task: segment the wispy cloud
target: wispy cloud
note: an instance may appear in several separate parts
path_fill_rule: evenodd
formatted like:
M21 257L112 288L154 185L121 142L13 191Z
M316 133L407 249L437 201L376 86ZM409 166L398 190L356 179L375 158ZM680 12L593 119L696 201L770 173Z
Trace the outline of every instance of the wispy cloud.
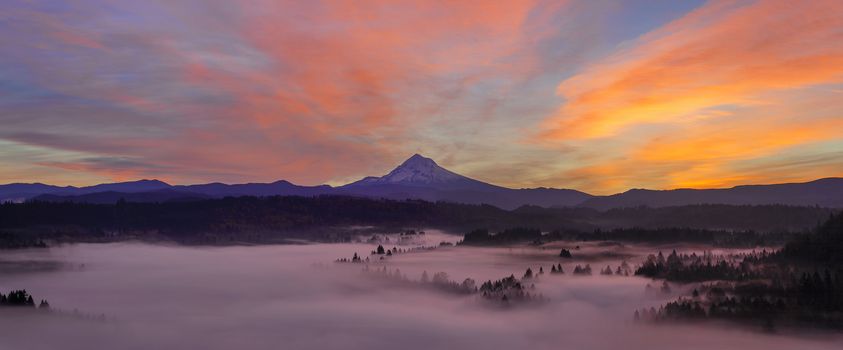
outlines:
M546 121L541 136L544 141L580 145L586 154L604 151L600 145L608 140L625 144L625 149L600 157L556 178L559 182L570 177L587 181L583 185L609 191L632 187L709 187L755 182L774 182L780 174L738 173L736 163L773 155L792 147L842 137L839 99L820 86L843 82L843 7L838 1L816 1L808 3L781 1L713 1L670 23L627 44L617 52L590 65L558 86L558 91L567 101ZM809 176L837 175L816 173Z
M561 83L557 89L567 101L554 119L549 120L547 138L590 138L612 136L634 126L649 123L679 123L693 120L710 109L733 105L744 106L767 103L760 94L777 90L794 89L818 84L840 82L843 78L843 45L836 44L843 39L843 16L839 15L843 7L839 1L816 1L799 4L787 1L737 2L730 1L715 1L637 40L632 46L590 66L581 73Z
M517 1L488 5L480 2L460 2L435 5L425 1L389 2L293 2L262 1L243 8L227 2L152 2L143 4L86 2L60 6L47 2L15 2L5 5L15 16L4 22L2 67L21 67L6 74L20 86L40 93L7 98L2 118L9 125L0 132L0 138L41 147L88 152L91 158L110 157L138 159L158 166L136 171L151 177L162 168L186 170L181 174L165 174L175 181L211 180L203 174L241 174L224 180L268 180L281 177L304 183L317 183L367 171L370 166L404 157L413 128L427 118L418 112L460 95L442 95L448 90L462 95L469 87L487 79L512 80L537 69L531 42L547 36L547 18L561 9L561 3ZM81 171L109 173L108 167L77 167Z
M841 5L835 1L791 2L711 2L689 11L694 2L667 2L644 11L633 5L585 1L522 0L501 2L357 1L254 1L247 6L231 1L159 1L131 2L90 0L67 3L10 0L0 4L0 141L9 146L0 152L5 167L0 182L49 180L65 184L81 184L132 177L154 177L175 183L210 181L269 181L281 178L304 184L337 183L384 171L414 151L424 153L457 170L484 180L517 187L534 186L574 187L601 193L632 187L703 186L772 179L754 171L751 176L736 163L769 158L812 143L839 140L839 95L843 61ZM831 176L817 172L799 171L806 176Z

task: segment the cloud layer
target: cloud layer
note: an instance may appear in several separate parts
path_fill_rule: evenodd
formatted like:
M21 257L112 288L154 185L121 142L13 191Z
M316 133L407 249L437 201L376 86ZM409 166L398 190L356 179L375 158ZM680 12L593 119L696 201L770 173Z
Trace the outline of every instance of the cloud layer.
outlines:
M411 153L422 152L459 172L502 185L572 187L603 194L631 187L721 186L749 182L773 182L839 175L840 116L843 73L843 11L838 1L665 3L648 6L549 1L467 2L389 1L343 2L258 1L246 6L225 1L146 2L140 3L89 0L70 3L13 0L0 4L0 157L5 167L0 182L49 182L72 185L152 176L173 182L290 180L301 184L337 183L385 171Z

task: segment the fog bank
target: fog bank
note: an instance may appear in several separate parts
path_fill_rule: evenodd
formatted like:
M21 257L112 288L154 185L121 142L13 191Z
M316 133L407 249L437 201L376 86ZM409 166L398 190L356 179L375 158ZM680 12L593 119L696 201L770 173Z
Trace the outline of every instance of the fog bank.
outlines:
M361 273L362 265L333 263L335 259L357 253L367 257L376 244L330 244L205 248L124 243L118 244L79 244L41 250L5 251L0 259L0 292L25 288L38 299L47 299L54 307L69 312L69 317L0 310L0 349L89 349L93 348L152 349L200 348L205 349L426 349L434 348L497 349L527 348L540 349L674 349L837 349L842 339L829 335L806 336L774 335L720 326L668 326L633 323L632 310L646 306L658 306L673 296L644 295L644 286L652 281L635 277L601 276L597 272L606 265L615 266L628 254L643 254L647 249L583 246L580 260L562 261L553 249L444 247L431 251L400 254L370 265L399 270L410 279L419 279L422 272L446 272L453 281L474 278L478 283L514 274L519 277L527 267L548 269L551 263L562 262L567 275L541 275L536 281L536 291L544 295L549 302L535 307L490 308L475 296L456 295L401 285ZM571 276L570 271L576 263L590 263L596 272L593 276ZM73 308L83 315L105 315L106 321L73 316Z

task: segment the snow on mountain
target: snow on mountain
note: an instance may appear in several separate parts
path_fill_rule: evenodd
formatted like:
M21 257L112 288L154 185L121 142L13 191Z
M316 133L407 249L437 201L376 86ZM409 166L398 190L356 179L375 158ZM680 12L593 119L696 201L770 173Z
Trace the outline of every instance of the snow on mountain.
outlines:
M22 184L0 185L0 201L23 201L33 198L44 200L92 202L103 203L123 198L133 201L159 201L251 195L256 196L288 195L309 196L330 194L399 199L417 199L493 205L507 209L513 209L523 205L556 206L574 206L592 197L586 193L564 189L513 189L497 186L460 175L438 165L434 160L415 154L386 175L379 177L367 177L353 183L338 187L323 186L300 186L282 180L271 183L226 184L218 183L173 186L157 180L146 180L81 187L59 187L40 184Z
M525 205L534 205L546 207L563 206L581 206L603 210L615 208L644 206L657 207L706 204L754 205L777 204L843 208L843 178L829 178L803 183L743 186L722 189L634 190L608 196L593 196L576 190L547 188L509 189L469 178L440 167L434 160L415 154L387 174L379 177L368 177L340 187L322 186L299 186L283 180L270 183L226 184L218 183L172 186L159 180L145 180L80 187L17 183L0 186L0 202L20 202L36 198L47 200L68 200L106 202L122 198L138 201L157 201L224 197L229 196L265 196L280 195L311 196L329 194L398 199L417 199L491 205L506 209L513 209Z
M384 176L377 182L386 183L425 184L442 184L459 181L468 179L441 167L431 159L415 154L388 174Z
M363 186L388 185L395 185L458 189L480 189L484 188L493 189L500 189L500 187L472 179L452 172L438 165L434 160L425 157L418 154L414 154L400 165L387 174L381 177L367 177L353 183L343 186L345 188L351 188Z
M443 201L478 204L489 204L508 209L513 209L523 205L558 206L573 206L582 202L592 196L578 191L563 189L511 189L490 184L463 176L443 168L431 159L415 154L389 173L380 177L367 177L353 183L336 188L337 193L396 199L405 199L412 198L433 201Z

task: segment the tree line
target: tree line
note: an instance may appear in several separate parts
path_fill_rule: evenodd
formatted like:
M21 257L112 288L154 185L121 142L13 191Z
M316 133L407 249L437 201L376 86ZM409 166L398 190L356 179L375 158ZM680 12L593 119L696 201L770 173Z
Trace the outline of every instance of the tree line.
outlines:
M682 282L704 282L695 289L690 297L682 297L657 309L635 311L635 318L658 321L671 320L702 320L711 319L728 320L755 324L772 331L779 326L818 326L843 330L843 232L843 213L831 217L811 234L795 238L781 249L773 252L764 251L725 257L702 256L672 253L666 259L661 253L651 256L636 270L636 274L650 277Z
M544 234L539 228L531 227L514 227L495 232L485 229L478 229L472 230L465 234L463 240L458 244L472 246L503 246L529 243L537 245L557 241L614 241L638 243L701 243L725 247L748 247L780 245L793 240L805 234L800 232L775 232L765 233L754 231L741 231L711 230L679 227L650 229L640 228L618 228L606 230L598 229L587 231L569 229L565 230L555 230Z
M526 206L513 210L505 210L491 206L417 200L392 200L331 195L312 197L282 196L260 197L231 197L205 200L146 203L121 201L111 204L36 201L0 204L0 248L33 247L48 241L111 241L125 239L161 238L188 243L226 244L232 242L262 243L281 237L291 237L330 241L348 241L350 234L343 227L360 226L377 226L383 228L427 227L462 231L480 227L501 231L509 228L528 227L551 233L557 239L603 240L608 239L668 240L677 236L704 241L716 240L729 244L757 239L772 239L776 234L761 236L760 232L778 231L791 232L811 227L828 216L832 210L813 207L701 205L669 208L645 208L615 209L603 212L587 208L547 208ZM707 231L714 227L729 227L722 231ZM680 229L663 229L663 227L688 227ZM616 227L641 227L620 230ZM536 238L535 232L529 232L530 238Z

